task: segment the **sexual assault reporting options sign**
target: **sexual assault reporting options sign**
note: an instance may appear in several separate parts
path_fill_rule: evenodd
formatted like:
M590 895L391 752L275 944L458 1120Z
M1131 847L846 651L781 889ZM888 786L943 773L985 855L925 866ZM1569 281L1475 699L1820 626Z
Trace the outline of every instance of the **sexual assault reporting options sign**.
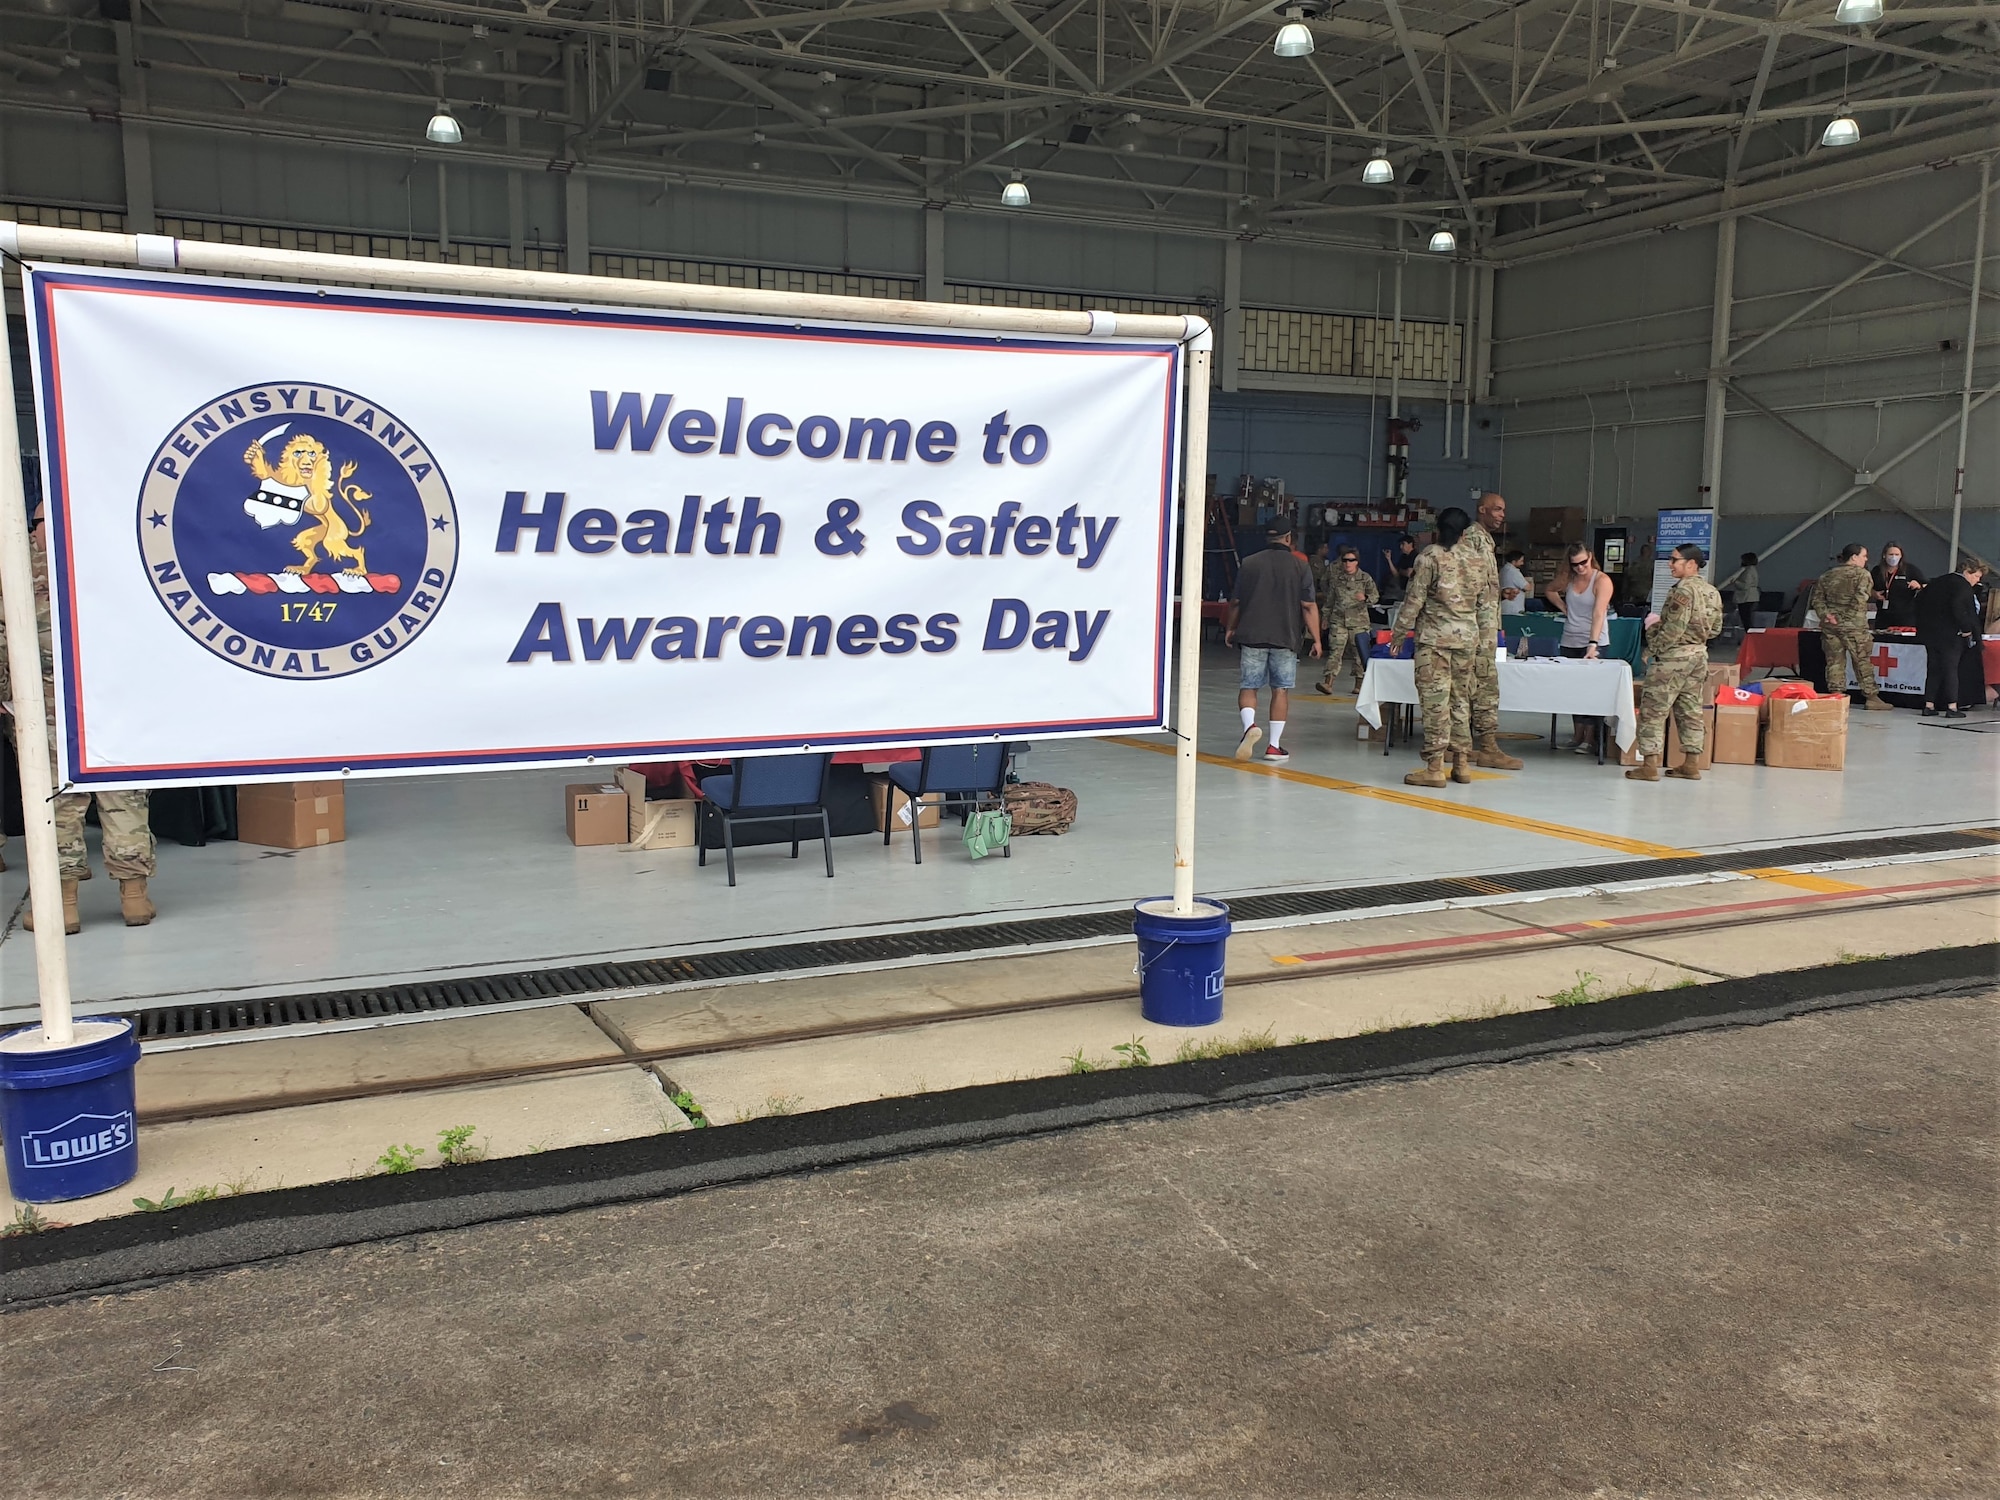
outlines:
M511 765L1106 732L1163 725L1181 360L1174 344L1016 338L338 291L163 275L34 267L27 297L46 468L63 779L97 787Z

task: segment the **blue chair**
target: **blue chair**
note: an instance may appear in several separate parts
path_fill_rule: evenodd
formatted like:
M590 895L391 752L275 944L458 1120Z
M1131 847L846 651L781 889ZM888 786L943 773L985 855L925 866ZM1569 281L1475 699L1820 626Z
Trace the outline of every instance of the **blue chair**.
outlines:
M912 800L911 834L915 862L921 864L920 804L923 797L937 792L945 805L957 805L963 815L990 806L1004 811L1003 785L1011 747L1001 743L925 747L917 764L903 762L890 765L888 773L891 784ZM889 844L894 826L892 812L884 823L884 845ZM1003 857L1011 858L1011 840L1003 849Z
M736 885L733 835L736 824L792 822L792 859L799 857L798 819L818 816L828 879L833 877L829 821L824 799L831 753L801 753L736 759L729 774L702 778L698 784L709 809L721 820L729 886ZM705 866L707 849L705 837L698 837L698 865Z

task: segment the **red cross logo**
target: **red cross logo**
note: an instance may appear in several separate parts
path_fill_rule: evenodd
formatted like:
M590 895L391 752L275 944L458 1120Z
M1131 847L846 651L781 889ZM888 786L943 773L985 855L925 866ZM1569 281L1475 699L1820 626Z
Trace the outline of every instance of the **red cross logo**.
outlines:
M1896 665L1896 658L1889 644L1879 644L1871 659L1879 676L1887 677Z

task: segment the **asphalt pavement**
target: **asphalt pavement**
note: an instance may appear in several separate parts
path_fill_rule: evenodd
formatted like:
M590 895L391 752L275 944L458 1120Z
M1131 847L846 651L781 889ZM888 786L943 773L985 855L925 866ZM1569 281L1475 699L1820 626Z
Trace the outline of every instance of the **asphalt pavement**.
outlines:
M1 1317L0 1468L8 1495L39 1496L1308 1496L1989 1496L1999 1491L1996 1068L2000 996L1892 1002L1234 1107L1205 1108L692 1193L319 1251L135 1291L28 1308Z

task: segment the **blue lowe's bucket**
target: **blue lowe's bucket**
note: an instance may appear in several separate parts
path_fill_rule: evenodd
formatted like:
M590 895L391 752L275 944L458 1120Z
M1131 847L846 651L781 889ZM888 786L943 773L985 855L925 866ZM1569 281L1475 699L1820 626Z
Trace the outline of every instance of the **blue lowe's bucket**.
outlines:
M1211 1025L1222 1018L1226 943L1231 927L1227 905L1211 898L1197 898L1192 915L1174 916L1171 897L1143 899L1135 905L1134 928L1138 943L1142 1017L1155 1024L1188 1027Z
M48 1203L88 1197L115 1189L132 1180L138 1171L134 1071L141 1052L131 1021L115 1019L76 1022L74 1044L60 1048L45 1047L39 1026L0 1035L0 1136L4 1136L8 1184L14 1199L27 1203Z

